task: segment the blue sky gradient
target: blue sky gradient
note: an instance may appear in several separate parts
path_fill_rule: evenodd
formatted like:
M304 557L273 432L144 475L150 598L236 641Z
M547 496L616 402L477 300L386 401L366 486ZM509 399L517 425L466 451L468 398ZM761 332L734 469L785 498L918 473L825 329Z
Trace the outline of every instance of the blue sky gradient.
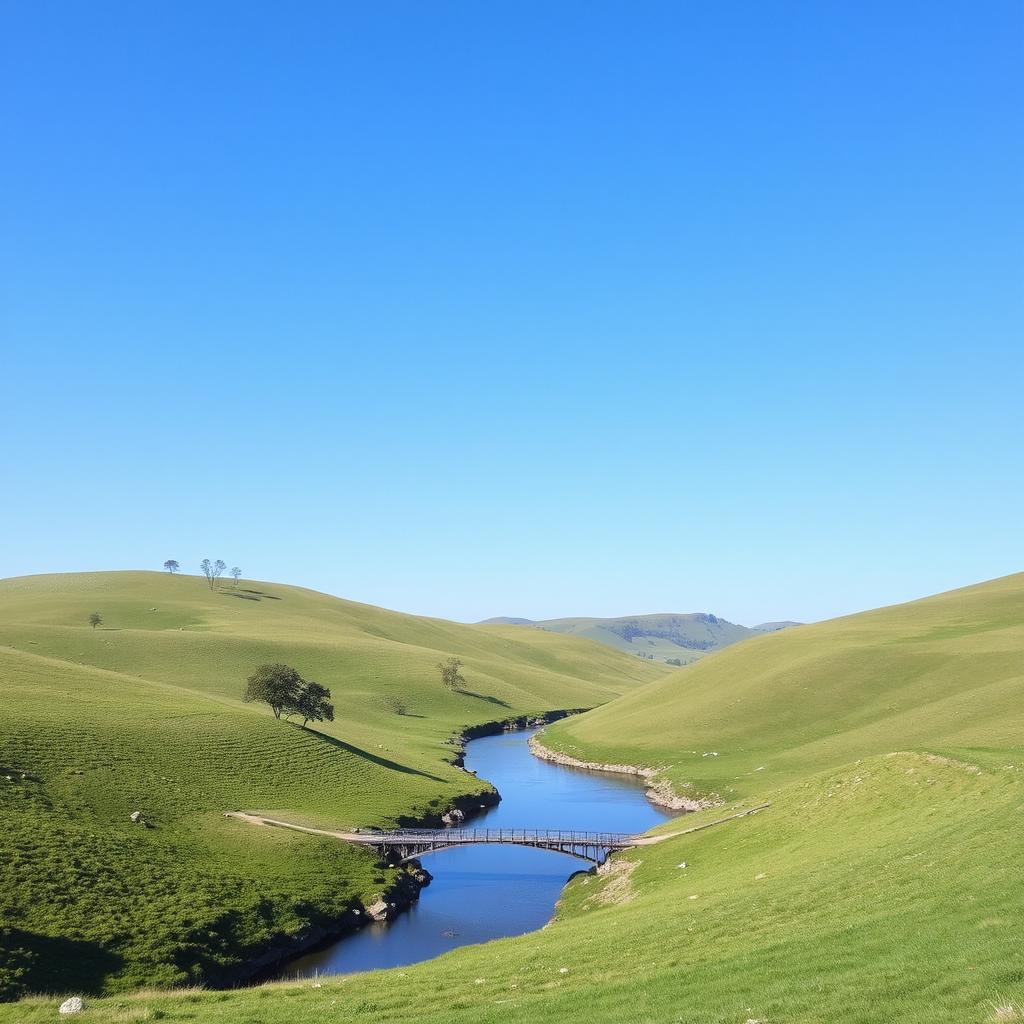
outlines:
M714 3L33 3L0 6L0 325L4 352L0 391L0 574L157 566L172 556L193 572L204 555L241 565L247 576L291 582L390 607L457 618L709 610L737 621L825 618L1022 569L1024 170L1024 9L1019 2Z

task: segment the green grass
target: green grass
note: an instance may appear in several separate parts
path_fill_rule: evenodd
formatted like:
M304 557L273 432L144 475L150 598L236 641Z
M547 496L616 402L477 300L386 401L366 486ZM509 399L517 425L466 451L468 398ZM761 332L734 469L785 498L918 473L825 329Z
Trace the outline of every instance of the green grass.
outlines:
M592 761L629 763L660 769L679 789L729 799L757 796L795 779L866 756L902 749L940 750L994 763L1024 740L1024 573L908 604L786 630L743 642L583 716L552 725L545 733L546 746Z
M565 707L594 706L658 673L595 645L406 616L290 587L254 583L212 592L199 579L144 572L22 578L0 582L0 810L4 823L0 849L0 995L37 990L120 991L134 986L224 979L244 960L304 928L325 925L392 885L395 873L375 868L372 855L326 840L248 826L223 817L225 810L246 808L316 825L379 825L439 811L487 786L449 763L451 734L470 724ZM267 659L285 661L333 689L337 721L307 732L239 699L247 672ZM462 657L468 692L453 694L441 688L435 664L448 653ZM92 631L86 620L93 609L102 613L105 626ZM400 698L409 710L402 717L389 710L388 698ZM129 822L134 810L143 811L146 827Z
M773 1024L983 1024L1024 1019L1024 721L1024 575L938 597L749 641L548 730L548 743L589 759L643 763L726 799L726 806L684 819L691 826L770 799L767 811L617 856L609 873L576 877L564 894L555 923L535 934L458 950L427 964L385 972L227 992L147 992L93 1001L82 1019L100 1022L143 1020L282 1023L287 1021L468 1022L743 1024L750 1019ZM55 1000L35 999L10 1007L5 1018L25 1024L53 1019Z

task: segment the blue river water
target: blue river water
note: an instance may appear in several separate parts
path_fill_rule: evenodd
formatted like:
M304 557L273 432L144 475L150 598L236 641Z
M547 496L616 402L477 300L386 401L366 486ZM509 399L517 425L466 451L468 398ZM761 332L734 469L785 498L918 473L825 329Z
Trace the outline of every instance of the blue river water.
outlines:
M431 958L460 946L540 929L551 917L562 888L572 874L587 867L587 863L559 853L512 846L479 846L447 850L424 856L420 862L434 877L412 908L389 923L373 923L327 947L292 962L284 973L287 978L353 972L410 964ZM530 827L637 833L644 831L672 816L646 800L643 783L634 777L574 769L537 759L526 746L532 731L518 731L474 740L467 745L465 765L496 786L503 799L497 806L472 819L468 827Z

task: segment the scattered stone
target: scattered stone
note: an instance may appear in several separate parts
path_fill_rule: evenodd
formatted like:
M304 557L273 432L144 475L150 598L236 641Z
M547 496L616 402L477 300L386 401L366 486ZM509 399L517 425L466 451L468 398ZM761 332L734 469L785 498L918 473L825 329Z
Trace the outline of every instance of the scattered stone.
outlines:
M755 880L761 880L767 877L766 873L761 872L763 873L760 873L755 876Z
M682 862L677 865L677 868L681 869L685 869L689 866L687 862Z
M64 1001L59 1008L59 1014L65 1015L78 1013L82 1012L84 1005L81 997L75 996Z
M130 819L132 823L140 823L142 820L142 811L135 811L130 814Z
M695 895L691 895L687 898L690 900L694 900L698 899L698 895L694 894Z
M465 814L460 808L454 808L441 817L442 823L447 827L451 827L462 823L465 819Z
M563 968L560 968L559 973L564 975L565 974L569 973L569 969L565 967L561 967Z

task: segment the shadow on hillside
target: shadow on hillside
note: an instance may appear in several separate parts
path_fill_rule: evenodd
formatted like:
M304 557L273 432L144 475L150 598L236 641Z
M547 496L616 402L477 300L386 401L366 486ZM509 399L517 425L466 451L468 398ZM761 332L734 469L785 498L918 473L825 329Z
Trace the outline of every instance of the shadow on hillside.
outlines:
M458 692L470 697L477 699L503 707L511 707L508 703L493 696L485 695L473 691L463 690L458 691Z
M372 753L340 739L307 727L304 732L334 746L344 750L379 766L406 774L421 776L437 782L446 782L443 778L399 763ZM288 722L288 725L301 730L302 726L297 723Z
M106 977L122 969L124 965L123 958L94 942L47 936L17 928L0 927L0 961L7 970L0 970L0 1001L13 999L27 993L54 993L75 992L96 996L102 992Z
M220 593L224 595L252 601L271 600L281 600L280 597L256 590L250 589L232 587L227 589L221 589Z

